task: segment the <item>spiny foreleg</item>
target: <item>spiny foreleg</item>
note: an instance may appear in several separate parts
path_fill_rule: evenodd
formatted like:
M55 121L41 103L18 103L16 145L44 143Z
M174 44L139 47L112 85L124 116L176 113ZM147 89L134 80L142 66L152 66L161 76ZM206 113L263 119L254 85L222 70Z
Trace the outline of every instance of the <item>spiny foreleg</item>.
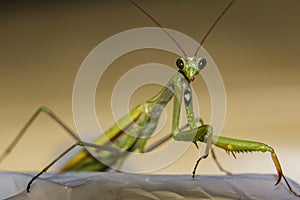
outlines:
M212 141L213 139L213 144L217 145L216 146L221 148L228 152L233 154L235 156L234 152L235 153L246 152L270 152L274 164L277 171L278 177L277 182L274 184L276 185L280 182L282 178L283 178L285 182L291 193L293 193L295 196L300 197L300 195L295 192L290 185L288 181L284 175L278 158L273 148L272 147L260 142L242 140L230 138L213 136Z
M193 129L187 130L173 135L174 139L184 141L198 141L207 143L206 150L204 156L200 157L197 162L194 168L193 173L193 178L195 175L196 169L201 159L207 157L208 153L211 148L211 145L214 145L225 150L226 151L233 154L235 157L235 153L246 152L263 152L263 153L267 152L271 153L271 156L274 164L277 171L278 177L277 182L274 184L277 185L281 180L283 178L285 182L291 193L300 198L300 195L294 191L284 174L282 169L278 158L273 148L270 146L260 142L242 140L230 138L219 136L212 135L213 130L210 125L203 125Z

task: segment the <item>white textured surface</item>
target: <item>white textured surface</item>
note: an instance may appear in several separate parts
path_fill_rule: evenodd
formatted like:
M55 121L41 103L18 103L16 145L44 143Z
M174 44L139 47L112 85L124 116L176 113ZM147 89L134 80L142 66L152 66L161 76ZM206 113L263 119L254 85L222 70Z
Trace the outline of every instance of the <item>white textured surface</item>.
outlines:
M297 199L288 190L285 184L281 183L275 187L274 184L276 180L275 175L247 174L243 174L227 176L197 176L194 181L190 175L147 175L119 173L75 173L47 174L33 184L30 194L25 192L26 185L32 176L32 174L26 174L10 172L0 172L1 182L1 199L11 197L11 199L106 199L168 199L282 199ZM289 181L296 191L300 192L300 186L291 180Z

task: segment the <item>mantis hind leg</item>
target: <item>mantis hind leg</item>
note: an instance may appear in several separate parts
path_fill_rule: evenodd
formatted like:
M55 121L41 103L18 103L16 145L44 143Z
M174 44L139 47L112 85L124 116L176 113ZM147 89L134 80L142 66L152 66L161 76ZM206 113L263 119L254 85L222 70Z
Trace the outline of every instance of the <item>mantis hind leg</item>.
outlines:
M44 168L42 169L40 173L39 173L30 180L27 186L27 192L29 192L30 188L30 186L34 180L36 180L39 176L45 172L52 166L60 159L69 152L77 146L88 147L111 152L116 154L120 153L119 149L113 147L107 146L102 146L91 143L88 143L80 140L80 139L74 131L70 128L53 112L48 108L43 106L38 109L27 122L22 128L15 138L8 146L4 152L0 155L0 163L7 157L17 144L24 135L28 129L39 115L42 113L44 113L54 120L56 122L64 129L66 130L68 134L76 140L76 143L71 146L64 151L60 155Z
M69 147L59 155L45 167L29 181L26 188L27 192L30 192L30 188L32 183L40 176L44 173L51 167L59 160L64 156L67 154L76 147L78 146L85 147L89 147L98 149L103 150L109 150L105 147L91 143L89 143L81 141L78 141L74 143L74 144ZM121 153L117 150L119 149L112 149L108 151L112 151L115 153Z
M76 133L70 128L54 113L48 108L44 106L43 106L39 108L32 116L22 128L14 139L8 146L5 150L0 156L0 163L8 156L20 140L24 135L28 129L36 119L41 113L44 113L50 117L59 124L70 134L75 140L80 141L80 140Z
M46 114L48 116L61 126L69 135L77 141L82 143L89 144L88 146L90 147L94 147L98 149L107 150L107 151L116 152L117 150L118 149L107 146L101 146L93 144L82 142L77 133L64 123L62 119L61 119L52 111L48 108L44 106L43 106L38 109L37 110L22 128L14 139L0 156L0 163L7 157L25 134L28 129L36 119L42 113Z

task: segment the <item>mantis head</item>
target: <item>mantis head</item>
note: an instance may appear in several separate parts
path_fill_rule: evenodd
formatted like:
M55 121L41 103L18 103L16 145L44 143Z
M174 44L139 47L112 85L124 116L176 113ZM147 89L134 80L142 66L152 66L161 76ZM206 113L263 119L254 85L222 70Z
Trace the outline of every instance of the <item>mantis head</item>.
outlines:
M181 57L177 59L176 64L179 69L179 73L180 72L187 78L189 82L193 81L196 76L197 75L198 75L201 70L206 66L207 62L205 58L199 58L194 56L192 57L187 57L187 59L185 59Z

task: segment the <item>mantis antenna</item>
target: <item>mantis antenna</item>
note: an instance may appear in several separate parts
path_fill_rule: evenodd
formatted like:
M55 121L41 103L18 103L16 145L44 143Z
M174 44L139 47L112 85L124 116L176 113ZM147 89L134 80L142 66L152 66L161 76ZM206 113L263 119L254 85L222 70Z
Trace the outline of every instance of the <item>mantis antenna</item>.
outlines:
M159 27L167 34L176 45L181 51L186 58L188 57L187 53L184 50L175 39L159 22L147 12L135 2L132 0L128 0L140 10L148 17Z
M153 17L141 7L133 0L129 0L130 2L140 10L148 17L159 27L166 33L175 44L178 47L185 57L186 58L188 57L187 53L184 50L179 44L176 40L161 24ZM223 11L208 30L204 36L199 44L199 45L195 52L194 57L196 56L199 50L213 29L220 20L233 4L235 1L236 0L232 0L226 7Z
M200 43L200 44L196 50L194 56L196 56L199 50L205 41L207 37L213 29L215 26L223 16L233 4L235 1L236 0L232 0L223 11L215 21L204 36Z

